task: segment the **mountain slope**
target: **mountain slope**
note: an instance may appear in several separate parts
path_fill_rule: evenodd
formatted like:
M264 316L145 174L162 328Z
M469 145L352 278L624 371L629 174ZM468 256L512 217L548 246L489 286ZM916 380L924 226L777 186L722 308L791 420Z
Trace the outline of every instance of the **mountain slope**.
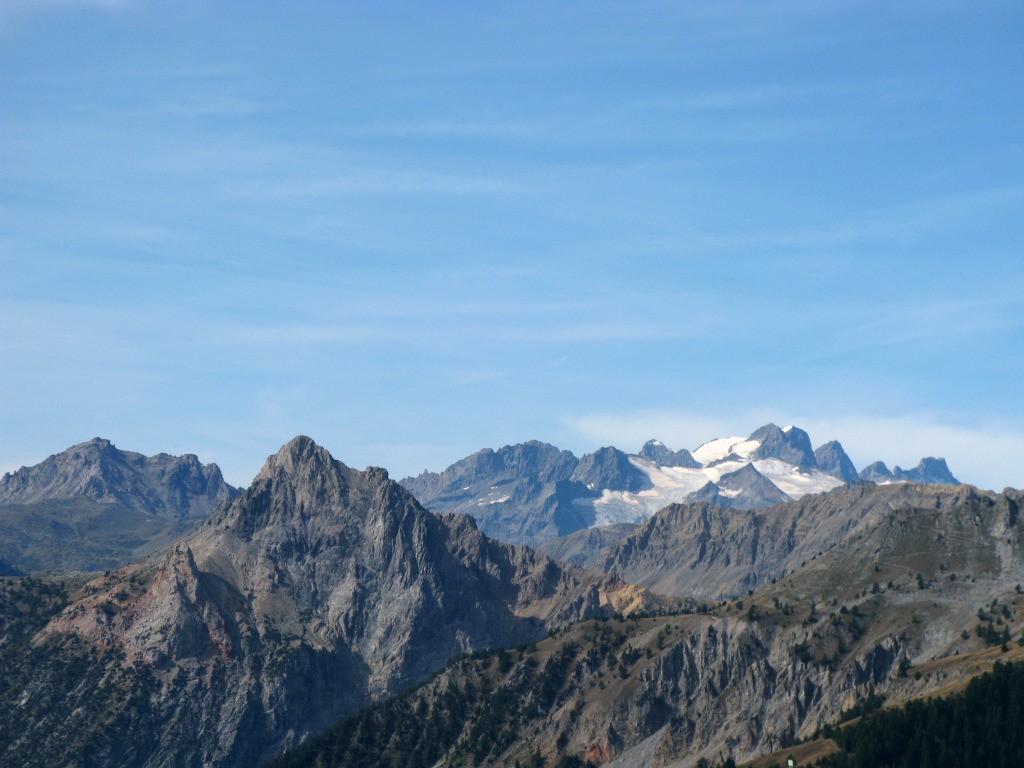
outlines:
M880 701L895 704L947 691L999 661L1024 659L1024 645L991 643L990 636L1019 638L1024 620L1024 523L1020 517L1021 493L986 494L967 489L922 489L915 495L906 487L879 488L855 510L872 518L836 546L741 599L682 614L578 624L517 652L464 658L405 697L389 701L346 722L273 765L282 768L326 764L370 766L406 765L475 766L576 764L585 759L616 768L677 767L747 760L771 752L784 759L796 741Z
M739 595L797 568L804 562L876 524L895 509L933 509L964 505L973 498L1000 499L967 486L924 486L908 484L878 486L868 484L838 489L828 494L816 495L758 510L728 510L708 503L671 505L607 551L602 560L590 560L580 564L620 575L623 579L665 594L710 597ZM1005 504L1017 503L1008 496Z
M118 449L108 440L96 438L50 457L39 464L0 477L0 556L23 571L103 570L116 567L163 547L212 514L216 507L237 492L225 482L216 464L202 465L194 455L172 456L165 454L150 457Z
M601 613L620 585L601 586L533 551L493 542L465 516L433 516L381 469L352 470L307 438L299 437L269 459L251 486L199 531L162 557L94 581L40 633L22 676L5 689L6 701L21 700L16 729L24 737L0 747L4 765L64 764L87 745L97 764L142 766L251 766L371 701L423 678L460 653L487 647L515 645L537 639L551 628Z

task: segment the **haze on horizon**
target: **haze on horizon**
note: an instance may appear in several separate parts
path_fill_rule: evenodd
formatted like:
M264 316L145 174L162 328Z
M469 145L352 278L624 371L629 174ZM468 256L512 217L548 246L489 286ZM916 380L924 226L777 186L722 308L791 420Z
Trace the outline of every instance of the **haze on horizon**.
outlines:
M688 449L714 437L747 434L768 421L802 426L816 443L839 439L860 468L876 459L909 467L925 454L943 455L959 479L985 487L1024 486L1024 258L1024 80L1024 9L1009 2L881 3L519 3L503 9L454 3L299 4L98 0L10 1L0 12L0 472L15 469L97 435L135 452L190 452L220 464L230 482L246 486L267 456L298 432L310 435L348 465L385 465L395 477L438 469L482 447L539 439L582 453L610 443L633 452L650 436Z

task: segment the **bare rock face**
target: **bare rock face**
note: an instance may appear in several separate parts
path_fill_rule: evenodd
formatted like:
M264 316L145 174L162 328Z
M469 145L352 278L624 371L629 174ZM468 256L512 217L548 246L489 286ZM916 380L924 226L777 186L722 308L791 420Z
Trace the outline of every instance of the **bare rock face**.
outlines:
M690 452L685 448L674 451L670 450L665 444L655 439L646 442L641 448L637 455L663 467L700 468L700 463L695 460Z
M622 523L605 526L601 526L580 530L566 536L550 540L540 545L539 550L559 561L585 568L601 560L610 548L621 541L640 526L633 523Z
M815 459L819 468L823 471L848 483L852 483L858 479L858 474L855 466L839 442L834 440L819 446L814 452Z
M653 487L649 478L632 464L626 454L613 447L605 447L582 457L571 478L589 488L636 492L649 489Z
M753 464L748 463L736 471L722 475L717 484L719 492L714 502L720 505L744 509L748 509L766 507L786 501L790 498L756 469Z
M864 484L843 487L827 494L810 496L757 510L733 510L709 503L672 504L606 552L603 561L580 561L584 566L617 573L629 581L663 594L708 597L737 596L798 568L808 560L882 520L893 509L935 509L964 505L974 498L993 499L997 497L966 486L885 485Z
M106 726L110 744L98 748L97 759L107 765L249 766L291 746L377 697L393 693L431 674L457 654L488 647L506 647L536 640L550 629L637 602L636 588L620 583L600 584L533 551L491 541L465 515L434 516L380 469L352 470L307 437L297 437L272 456L250 486L203 529L153 563L99 579L47 626L36 642L49 648L51 664L86 647L90 658L123 688L128 705L117 723ZM72 687L62 728L76 733L89 728L100 706L99 693ZM46 759L64 763L70 743L51 740ZM151 721L162 724L147 740L136 735ZM36 728L53 727L44 719Z

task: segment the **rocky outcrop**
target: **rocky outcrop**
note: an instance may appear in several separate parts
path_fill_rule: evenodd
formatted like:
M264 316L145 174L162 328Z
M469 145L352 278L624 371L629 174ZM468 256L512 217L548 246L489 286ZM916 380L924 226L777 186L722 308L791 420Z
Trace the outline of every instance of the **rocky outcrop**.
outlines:
M655 463L659 466L670 467L677 467L697 469L701 466L687 449L671 450L660 441L653 439L646 442L641 448L637 455Z

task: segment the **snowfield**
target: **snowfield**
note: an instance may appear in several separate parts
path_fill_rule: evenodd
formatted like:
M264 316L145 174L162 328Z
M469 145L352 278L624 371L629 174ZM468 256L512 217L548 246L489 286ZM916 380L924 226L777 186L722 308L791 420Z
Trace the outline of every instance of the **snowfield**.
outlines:
M750 464L789 497L795 499L810 494L827 492L843 485L843 481L818 470L803 470L778 459L749 460L760 443L742 438L721 438L703 445L691 454L703 464L720 460L733 453L742 459L696 469L673 467L660 467L648 460L633 456L629 461L650 479L653 488L639 492L614 491L604 490L598 499L576 499L573 504L593 510L596 526L620 523L643 523L659 510L670 504L682 502L710 482L717 483L721 478ZM723 491L721 496L736 497L741 490Z

